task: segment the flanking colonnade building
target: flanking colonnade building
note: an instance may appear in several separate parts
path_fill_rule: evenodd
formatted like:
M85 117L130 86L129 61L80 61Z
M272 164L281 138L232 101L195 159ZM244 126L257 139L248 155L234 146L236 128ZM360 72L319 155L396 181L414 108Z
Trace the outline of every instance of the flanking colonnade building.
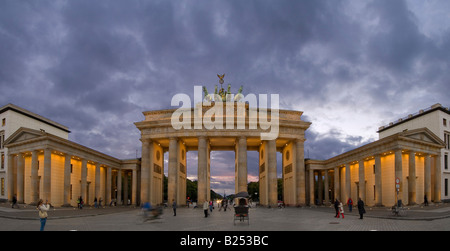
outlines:
M247 151L259 152L259 196L261 205L276 206L278 201L277 192L277 152L282 153L283 201L289 206L327 203L337 198L345 202L350 196L355 202L359 196L369 205L392 206L398 198L405 204L422 203L425 196L431 201L440 202L447 194L448 149L450 139L444 141L434 130L427 126L402 130L383 135L379 140L327 160L305 160L304 155L305 132L312 123L301 120L302 112L298 111L265 109L266 117L259 119L259 109L250 108L248 104L239 107L236 101L227 107L223 106L218 110L214 103L184 110L182 120L193 127L173 128L173 115L180 109L174 109L143 112L144 120L134 124L141 133L142 159L121 160L68 140L69 128L21 108L10 104L0 109L1 118L4 123L0 130L0 151L2 155L2 166L0 170L1 188L0 199L11 199L15 195L20 203L33 204L40 199L48 200L55 206L76 206L77 197L82 196L86 204L93 205L95 197L108 204L113 200L120 204L138 204L148 201L154 204L164 203L164 153L168 151L168 202L176 201L178 205L186 205L187 151L198 151L198 191L198 204L210 199L210 152L223 150L235 152L235 159L228 160L235 164L235 192L247 191ZM201 117L213 112L213 120L203 121L200 128L194 128L196 114ZM276 121L277 138L262 139L261 134L273 129ZM447 115L449 111L441 107L439 111ZM256 114L258 120L254 125L251 119Z
M308 199L310 204L327 204L338 198L345 204L350 197L355 203L359 197L369 206L393 206L399 199L405 205L423 204L426 197L429 202L438 202L450 200L449 187L450 174L448 157L450 149L450 110L438 103L414 114L410 114L406 117L379 128L379 140L326 160L306 160L306 172L308 176Z
M17 106L9 104L0 108L0 118L2 122L0 129L0 152L2 157L1 161L0 176L1 183L0 200L11 200L15 195L19 203L36 204L39 199L47 200L55 206L76 206L78 197L82 197L86 205L94 205L94 199L103 200L103 205L108 204L112 201L136 203L138 194L140 163L139 159L121 160L68 140L69 131L67 127Z

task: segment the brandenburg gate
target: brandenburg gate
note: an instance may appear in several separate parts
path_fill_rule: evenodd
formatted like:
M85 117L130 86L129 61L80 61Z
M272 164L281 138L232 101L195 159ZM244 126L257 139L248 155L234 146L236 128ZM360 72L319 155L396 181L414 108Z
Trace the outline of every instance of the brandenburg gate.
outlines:
M214 95L209 95L205 87L203 87L204 96L197 103L194 96L194 107L190 107L190 100L181 100L188 95L181 95L180 99L172 98L172 105L179 105L180 100L183 104L181 108L143 112L145 120L134 124L141 132L142 149L140 199L142 203L148 201L153 204L163 203L164 159L164 153L168 151L168 183L167 200L169 204L174 200L179 205L186 205L186 185L187 171L186 152L191 151L198 151L198 199L197 203L201 205L205 200L210 201L210 151L235 151L235 193L247 191L247 151L259 151L259 186L260 204L267 206L277 206L277 166L276 153L281 151L283 158L282 165L284 202L288 205L302 205L306 204L304 151L305 131L312 124L301 120L302 112L262 107L260 103L268 102L260 97L259 103L250 94L244 97L241 93L242 86L237 95L230 95L230 85L227 92L222 87L217 93L217 86ZM272 104L279 99L271 97ZM197 87L193 92L200 90L201 94L201 87ZM219 83L223 84L223 74ZM251 105L256 103L257 108Z

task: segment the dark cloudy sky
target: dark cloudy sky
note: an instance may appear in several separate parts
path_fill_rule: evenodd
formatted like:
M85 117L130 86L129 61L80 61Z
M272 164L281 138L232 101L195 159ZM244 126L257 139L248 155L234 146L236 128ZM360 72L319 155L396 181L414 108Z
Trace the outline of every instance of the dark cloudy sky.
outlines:
M325 159L377 139L377 127L437 103L449 107L450 67L450 0L278 0L274 1L208 0L177 1L53 0L0 0L0 105L12 103L68 126L72 132L70 136L71 140L119 158L135 158L137 149L140 157L139 132L132 122L143 120L142 111L169 108L172 96L180 92L193 96L193 85L206 85L211 90L218 81L216 74L226 73L225 81L236 89L243 83L245 93L280 94L280 108L304 111L304 119L313 123L307 134L305 149L308 158ZM234 172L234 162L226 167L214 169L213 175L226 177L224 169ZM227 153L213 153L217 167L223 165L220 161ZM191 153L191 173L196 173L196 155ZM249 166L253 167L258 158L250 154ZM249 175L258 175L250 168Z

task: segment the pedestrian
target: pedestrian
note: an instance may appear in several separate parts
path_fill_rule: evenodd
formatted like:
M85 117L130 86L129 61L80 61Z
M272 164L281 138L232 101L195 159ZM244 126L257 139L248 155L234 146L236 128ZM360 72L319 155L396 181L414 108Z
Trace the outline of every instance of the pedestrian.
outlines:
M360 197L358 200L358 201L357 205L360 216L360 219L363 219L363 214L367 213L366 212L364 207L364 203Z
M342 216L343 220L344 218L344 207L342 202L340 202L339 205L339 212ZM339 214L338 217L339 219Z
M349 208L349 212L352 212L353 202L351 198L349 198L347 202L348 208Z
M39 216L41 225L40 230L40 231L44 231L44 227L45 227L48 215L47 212L50 208L50 205L47 200L45 204L44 204L42 199L40 199L38 203L37 208L39 211Z
M176 211L177 205L174 199L172 201L172 206L174 215L172 216L176 216Z
M334 203L335 212L336 214L335 213L335 218L338 218L339 216L339 201L337 198Z
M12 200L12 207L13 209L16 204L17 206L17 198L16 194L14 194Z
M208 201L205 200L204 204L203 202L203 207L205 218L209 217L208 216L208 208L209 206Z
M428 199L426 193L424 196L424 206L428 206L429 204L428 203Z
M209 207L211 214L213 210L213 201L210 201L209 203Z
M96 196L94 199L94 208L98 208L98 202Z

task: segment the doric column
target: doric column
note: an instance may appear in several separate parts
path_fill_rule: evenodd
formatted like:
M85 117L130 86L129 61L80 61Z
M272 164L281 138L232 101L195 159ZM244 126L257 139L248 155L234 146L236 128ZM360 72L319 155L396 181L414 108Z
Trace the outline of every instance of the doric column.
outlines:
M318 200L318 204L321 205L323 204L323 183L322 174L322 170L318 170L317 173L318 171L318 198L317 196Z
M431 155L425 155L424 163L425 167L424 176L425 182L424 180L425 185L424 190L425 196L427 197L428 201L431 201L431 161Z
M110 167L106 167L106 186L105 191L106 195L105 196L105 205L109 205L111 201L111 195L112 177L112 168Z
M402 194L403 190L403 186L402 165L402 151L401 149L397 149L396 151L395 149L395 179L399 178L400 180L400 188L398 194L397 200L402 200L403 196ZM397 194L397 191L396 192Z
M24 159L24 155L23 153L19 153L17 159L17 174L16 178L17 186L17 202L21 204L25 203L24 202L24 171L25 167L24 166L25 164Z
M359 163L359 196L365 203L366 199L366 194L365 177L365 173L364 160L360 160Z
M65 155L64 168L64 187L63 202L63 206L67 207L71 206L70 196L71 178L71 160L72 156L71 155L66 153Z
M278 199L277 180L277 170L276 149L276 141L274 140L269 140L268 142L267 140L268 148L268 185L269 189L268 190L269 206L274 207L276 207L278 202L277 197Z
M81 195L86 205L89 205L89 201L87 201L87 160L85 159L81 159Z
M34 150L33 152L32 150L31 169L31 184L30 188L31 196L31 201L33 202L29 203L36 206L39 200L39 192L38 194L39 189L39 185L38 168L38 156L39 152L38 150Z
M98 161L95 165L95 198L97 198L97 202L99 200L101 196L100 193L100 183L101 169L101 165Z
M151 140L149 139L141 139L142 143L142 148L141 169L141 180L140 201L141 205L147 202L150 202L149 188L150 180L150 168L152 144L153 144Z
M247 141L246 137L242 136L244 137L239 137L238 142L238 191L236 191L236 193L244 191L247 191Z
M133 205L137 205L137 187L137 172L134 168L132 171L132 194L131 198L132 202Z
M117 171L117 205L123 205L122 200L122 172L119 168Z
M382 206L382 183L381 160L381 156L380 154L376 154L375 157L375 200L376 206Z
M43 182L43 196L42 196L44 203L47 199L49 203L50 201L51 203L51 149L48 148L44 149L44 163Z
M122 184L123 193L124 195L122 199L123 201L123 205L128 205L128 199L129 197L128 192L129 194L128 187L128 172L126 169L124 172L123 186Z
M409 169L408 188L408 199L409 205L413 205L416 204L416 170L415 153L414 151L410 151L409 154Z
M198 199L197 197L198 202L198 206L201 207L205 200L207 200L207 196L206 192L207 188L207 147L206 137L202 136L201 135L198 139Z
M178 165L178 152L177 150L178 146L178 142L177 138L176 138L171 137L169 143L169 154L168 175L168 204L171 205L173 200L177 201L177 187Z
M295 142L295 146L296 150L295 154L296 158L295 157L296 165L296 194L297 198L296 199L297 205L305 205L306 203L306 186L305 173L304 152L304 140L297 139Z
M346 201L343 201L343 198L341 198L340 179L340 169L339 167L335 167L334 170L334 197L338 199L339 199L344 205Z
M315 179L314 171L315 170L311 169L309 171L309 183L310 205L311 206L315 204L314 198L315 194L315 187L314 183Z
M9 154L8 157L8 163L7 178L7 182L8 200L11 201L14 195L14 186L15 188L14 179L14 173L15 157L13 154Z
M345 165L345 185L346 201L344 202L347 202L349 198L351 198L351 170L350 165L351 164L347 163ZM358 199L356 198L351 199L353 200Z

